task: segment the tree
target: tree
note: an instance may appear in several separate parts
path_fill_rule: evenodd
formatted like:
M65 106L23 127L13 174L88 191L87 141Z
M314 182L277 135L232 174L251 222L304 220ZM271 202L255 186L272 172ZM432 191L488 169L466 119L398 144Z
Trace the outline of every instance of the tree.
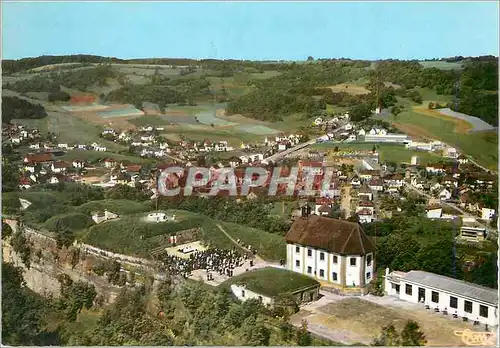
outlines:
M31 256L31 245L22 232L18 231L13 236L11 240L11 244L14 251L19 254L21 260L28 269L30 268Z
M350 109L349 113L350 117L351 120L356 122L361 121L368 118L372 116L372 110L371 105L365 103L361 103L361 104L356 105Z
M418 323L414 321L409 320L406 324L401 333L401 345L406 346L424 346L427 341L424 334L421 331Z
M384 326L381 331L380 336L375 339L374 340L372 344L374 346L399 346L400 344L400 336L399 334L392 323L387 326Z
M43 323L43 305L39 298L31 292L26 289L22 274L22 269L9 263L2 262L2 343L10 345L35 345L36 337L40 334Z
M314 58L312 56L308 56L307 59L307 61L314 61Z
M428 105L428 109L434 109L436 106L436 104L432 102L429 102Z
M297 344L300 346L311 346L312 340L311 334L308 330L308 324L306 320L302 320L300 329L297 332L297 337L296 335L297 340Z
M396 105L391 108L391 114L395 116L393 117L397 117L401 112L402 111L400 107Z
M6 158L2 158L2 192L10 192L19 190L19 186L20 174L17 165Z
M11 237L13 232L12 229L9 224L5 223L7 222L2 221L2 228L1 232L2 236L2 240L7 239Z

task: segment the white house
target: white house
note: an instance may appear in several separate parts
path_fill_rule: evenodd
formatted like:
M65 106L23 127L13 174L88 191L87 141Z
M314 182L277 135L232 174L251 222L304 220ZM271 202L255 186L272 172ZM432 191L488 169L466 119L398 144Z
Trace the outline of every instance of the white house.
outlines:
M344 125L343 128L348 131L352 130L353 129L353 125L350 123L348 123Z
M314 126L318 126L323 124L323 119L320 117L319 117L315 119L313 123Z
M349 287L364 288L373 280L374 264L374 255L375 247L372 241L368 238L359 224L343 220L338 220L316 215L310 215L295 219L286 237L287 247L287 268L294 271L340 287Z
M366 131L364 129L360 129L358 133L359 136L365 136L366 135Z
M120 216L119 215L106 210L103 212L96 212L92 214L92 218L95 223L98 224L105 221L118 218Z
M439 194L439 198L442 200L449 200L451 197L451 192L447 189L443 189Z
M491 220L495 215L495 210L490 208L486 208L484 206L481 210L481 219L484 220Z
M80 169L85 167L85 161L79 160L73 160L72 164L74 168L78 168Z
M487 324L492 327L498 326L498 290L489 288L459 280L427 272L414 270L406 273L395 271L391 272L386 268L384 283L385 292L387 295L396 297L402 300L426 306L429 310L444 312L451 317L465 318L469 321L476 321L482 324Z
M287 149L287 144L282 142L283 143L278 144L278 149L279 151L283 151Z
M427 208L427 218L430 219L440 219L442 215L442 209L441 207L436 205L437 206L431 206Z

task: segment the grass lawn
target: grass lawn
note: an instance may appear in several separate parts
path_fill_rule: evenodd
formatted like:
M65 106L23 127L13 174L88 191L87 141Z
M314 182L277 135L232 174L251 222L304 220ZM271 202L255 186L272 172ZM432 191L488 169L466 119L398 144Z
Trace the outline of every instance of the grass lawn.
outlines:
M473 158L479 163L497 172L498 156L498 135L494 132L479 132L468 134L463 134L457 133L457 122L443 117L434 117L412 110L408 110L401 113L396 118L392 115L381 119L388 121L409 135L432 139L438 139L451 145Z
M284 237L276 234L269 233L265 231L233 223L225 222L220 222L220 224L229 235L235 240L239 239L243 242L245 246L251 245L252 247L257 249L259 256L266 260L273 261L278 261L286 258L286 243ZM220 246L230 247L235 246L226 237L223 241L225 244Z
M349 107L341 107L334 105L327 104L326 106L326 110L327 114L331 114L329 115L336 113L344 113L349 110Z
M107 210L120 215L128 214L132 214L149 211L150 207L149 202L145 202L143 203L135 201L124 199L120 199L116 200L112 199L106 199L108 200L91 201L81 205L75 208L77 212L89 215L96 211L100 211Z
M70 150L60 157L61 161L62 160L70 161L76 159L85 160L94 163L108 158L113 159L117 161L129 161L133 163L143 163L141 164L149 163L153 163L155 159L146 158L142 158L138 156L130 155L125 155L112 152L102 152L82 150Z
M274 297L286 293L310 286L319 285L317 281L309 277L292 271L277 268L268 267L259 269L243 273L230 279L219 285L220 288L229 287L233 284L245 284L248 289L257 293L270 297Z
M421 88L419 87L415 89L421 94L423 101L424 99L423 105L427 106L428 102L430 101L444 103L452 102L455 96L451 95L438 95L435 90L427 88Z
M200 227L202 229L201 240L212 247L231 249L236 245L216 226L220 224L229 235L236 240L241 239L246 245L250 244L258 250L260 256L267 260L276 261L286 257L286 246L284 237L259 230L236 224L218 221L199 214L178 210L166 210L162 212L176 215L176 222L149 223L142 219L148 214L141 212L151 210L139 203L132 202L131 206L133 213L124 213L120 219L107 222L92 226L82 236L84 242L110 251L143 257L149 257L149 252L153 249L160 246L164 243L164 236L172 235L179 231ZM81 212L94 210L98 208L102 209L104 200L88 203L76 209ZM105 206L112 212L124 211L117 208L121 206L126 210L126 206L115 201L116 208L110 205Z

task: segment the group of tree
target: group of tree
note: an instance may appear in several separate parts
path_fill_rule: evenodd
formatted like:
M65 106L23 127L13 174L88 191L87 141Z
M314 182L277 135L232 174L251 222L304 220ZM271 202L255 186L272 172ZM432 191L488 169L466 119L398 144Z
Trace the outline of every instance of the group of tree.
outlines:
M22 79L12 83L8 83L4 85L5 89L13 90L21 93L36 92L44 92L49 93L49 100L54 101L60 100L65 101L69 100L67 93L61 91L61 86L74 89L81 91L85 91L94 85L103 86L107 85L107 79L119 76L117 73L109 64L101 64L96 66L78 70L64 71L54 71L34 76L28 79Z
M426 68L417 61L398 61L390 60L377 63L377 69L371 73L373 79L377 76L385 81L397 84L411 91L409 97L416 102L421 102L421 98L413 92L416 87L434 89L438 95L453 95L457 98L454 103L450 105L454 110L478 117L495 126L498 124L498 63L497 58L484 57L484 59L473 59L465 62L462 70L444 70L436 68Z
M10 97L2 96L2 123L7 123L14 119L38 119L46 117L47 113L45 109L42 105L38 104L33 104L23 99L16 97Z
M424 346L427 342L424 334L421 330L419 325L416 321L408 320L403 328L399 333L392 323L388 325L383 327L379 336L373 341L372 346Z

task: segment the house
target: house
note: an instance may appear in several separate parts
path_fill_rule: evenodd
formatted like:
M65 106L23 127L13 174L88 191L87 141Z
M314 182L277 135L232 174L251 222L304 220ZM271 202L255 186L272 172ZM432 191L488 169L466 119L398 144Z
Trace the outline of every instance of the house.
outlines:
M460 238L471 241L483 241L486 237L487 232L485 227L481 226L474 218L462 218L462 225L460 229Z
M261 301L263 305L272 308L277 298L281 295L288 294L292 296L298 305L314 301L319 298L319 293L320 283L313 279L304 275L293 272L289 270L272 267L265 267L240 274L231 278L227 281L231 291L236 298L241 301L246 301L252 299Z
M370 189L371 190L375 192L382 192L384 188L383 185L383 181L379 178L374 178L369 182L368 186Z
M301 274L307 275L325 283L343 288L348 287L364 288L373 280L375 246L369 237L367 237L361 226L357 223L315 215L302 215L302 218L295 219L285 238L287 243L287 268Z
M361 200L368 201L372 201L373 199L373 193L371 189L368 187L364 186L359 189L358 196Z
M424 308L440 311L449 315L462 318L469 321L474 321L494 327L498 326L498 290L451 278L424 271L413 270L407 273L396 271L391 272L386 268L384 283L384 291L387 295L396 297L401 300L419 304Z
M348 131L352 130L353 129L353 125L350 123L348 123L344 125L343 128L344 129Z
M66 143L59 143L57 146L58 148L63 149L68 149L68 144Z
M22 161L26 164L45 164L53 161L53 157L52 154L48 153L42 153L38 154L31 154L26 156Z
M439 173L443 173L445 172L445 168L443 164L439 163L435 164L427 164L426 168L426 172L435 174Z
M38 143L34 143L36 144L30 144L29 147L30 149L34 149L36 150L40 149L40 144Z
M62 173L66 172L69 167L71 167L71 164L67 162L62 161L52 162L51 168L52 172L57 173Z
M101 223L102 222L114 219L119 218L119 215L111 212L107 210L103 210L105 211L94 212L92 215L92 220L97 224Z
M372 211L369 209L361 209L356 213L358 216L360 224L361 223L370 223L374 221L373 211Z
M324 167L322 162L304 162L300 161L299 164L300 168L304 174L309 174L315 176L322 175L324 172Z
M117 162L115 160L111 159L106 159L102 162L104 163L104 167L107 168L114 168L116 166Z
M24 176L20 178L19 187L22 189L27 189L31 187L31 182L29 178Z
M357 175L354 175L350 182L353 187L359 187L361 185L361 181Z
M488 220L488 221L492 219L495 215L496 211L495 210L490 208L482 207L481 212L481 219L484 220Z
M430 187L431 192L435 192L440 190L444 187L441 184L437 183L436 183L431 186Z
M403 186L404 186L405 182L403 175L399 173L394 173L396 174L389 175L385 177L384 176L384 181L388 186L393 187L399 188Z
M380 175L380 171L372 170L363 170L359 172L360 179L367 181L371 180L374 176L376 176Z
M366 131L364 129L360 129L358 132L358 135L361 136L365 136L366 135Z
M445 157L452 158L457 158L458 156L457 150L454 148L452 147L448 147L444 149L443 154Z
M446 188L440 191L442 192L439 193L439 197L441 200L445 200L445 201L450 199L452 195L451 196L451 192L447 189Z
M366 201L363 201L359 202L357 207L356 208L356 213L357 213L362 210L369 210L371 213L372 215L374 212L374 205L372 202Z
M469 159L465 155L461 154L457 157L458 162L461 164L465 164L469 163Z
M282 142L278 144L278 151L283 151L287 149L287 144L288 143Z
M429 204L427 207L426 212L427 210L427 218L430 219L440 219L442 215L442 208L440 205L436 204Z
M80 169L85 168L85 161L76 159L77 160L73 160L72 164L74 168Z
M317 117L314 121L313 124L314 126L318 126L323 124L323 119L321 117Z
M458 186L459 180L456 178L452 176L447 175L443 180L444 185L447 187L453 187L457 188Z
M372 158L363 158L362 161L362 165L364 169L372 171L380 171L381 167L377 160L376 160Z
M425 183L426 183L424 179L421 179L414 177L411 180L411 185L417 189L422 190L424 189Z

